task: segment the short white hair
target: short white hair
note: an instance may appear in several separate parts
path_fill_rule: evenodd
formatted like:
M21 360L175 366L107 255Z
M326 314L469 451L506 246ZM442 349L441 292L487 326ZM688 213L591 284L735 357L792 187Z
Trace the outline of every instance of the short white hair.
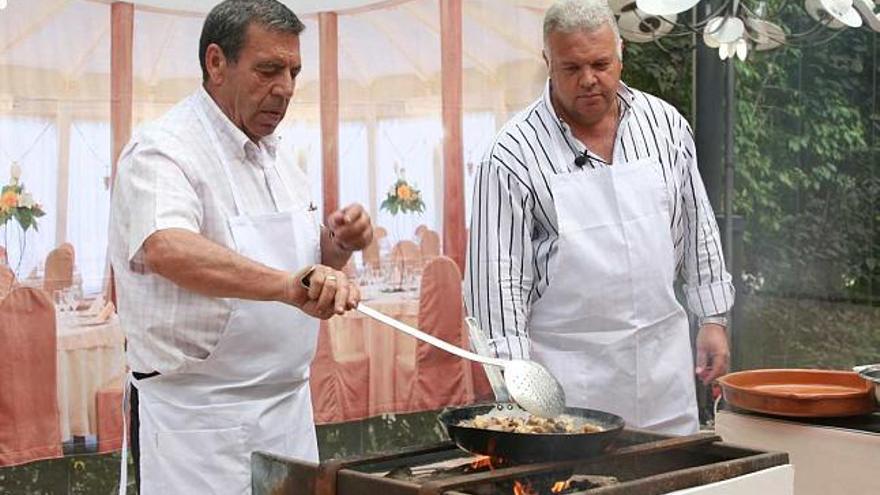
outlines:
M576 32L592 32L607 24L614 32L618 58L622 60L622 42L615 16L606 0L559 0L550 7L545 14L543 28L544 54L549 59L548 39L553 32L571 33Z

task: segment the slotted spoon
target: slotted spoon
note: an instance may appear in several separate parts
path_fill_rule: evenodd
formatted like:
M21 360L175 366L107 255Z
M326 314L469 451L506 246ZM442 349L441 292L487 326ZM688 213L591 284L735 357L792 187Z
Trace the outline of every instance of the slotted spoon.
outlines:
M565 397L562 387L552 374L543 366L533 361L525 360L507 360L481 356L458 347L399 321L361 303L356 309L363 314L431 345L462 358L502 368L504 372L504 381L511 398L525 410L537 416L553 419L565 410Z

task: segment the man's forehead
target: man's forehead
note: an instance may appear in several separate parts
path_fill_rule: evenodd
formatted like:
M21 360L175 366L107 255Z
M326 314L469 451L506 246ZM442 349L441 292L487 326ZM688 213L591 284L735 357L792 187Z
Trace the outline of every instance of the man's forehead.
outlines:
M257 23L252 23L247 27L243 50L250 50L254 52L269 55L295 54L298 58L300 49L299 35L291 33L270 29Z

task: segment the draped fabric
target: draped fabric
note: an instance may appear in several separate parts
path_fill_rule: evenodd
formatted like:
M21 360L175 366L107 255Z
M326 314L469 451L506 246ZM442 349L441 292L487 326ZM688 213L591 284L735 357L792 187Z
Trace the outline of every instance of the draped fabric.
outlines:
M466 403L472 399L470 363L440 349L422 342L417 342L413 363L401 363L401 366L411 366L410 380L401 380L399 387L401 395L406 397L407 408L413 410L428 410ZM459 347L469 348L463 325L464 311L461 296L461 275L455 262L443 255L428 263L424 269L421 284L419 316L419 329Z
M17 288L0 303L0 347L3 351L3 357L0 361L0 419L0 466L15 465L36 460L62 456L61 437L57 398L55 314L53 304L46 294L39 289Z
M62 246L51 251L46 260L45 269L45 276L43 280L43 288L48 294L52 294L57 290L65 289L73 284L73 272L75 260L74 252L70 247Z

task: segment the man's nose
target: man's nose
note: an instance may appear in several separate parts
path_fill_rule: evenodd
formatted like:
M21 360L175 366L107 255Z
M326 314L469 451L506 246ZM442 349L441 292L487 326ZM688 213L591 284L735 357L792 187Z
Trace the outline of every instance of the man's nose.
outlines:
M288 74L286 74L281 76L280 80L273 87L273 93L274 95L283 97L287 99L291 99L295 89L295 78Z
M594 71L588 67L582 68L579 78L579 83L581 87L585 88L589 88L595 85L597 81L596 75Z

